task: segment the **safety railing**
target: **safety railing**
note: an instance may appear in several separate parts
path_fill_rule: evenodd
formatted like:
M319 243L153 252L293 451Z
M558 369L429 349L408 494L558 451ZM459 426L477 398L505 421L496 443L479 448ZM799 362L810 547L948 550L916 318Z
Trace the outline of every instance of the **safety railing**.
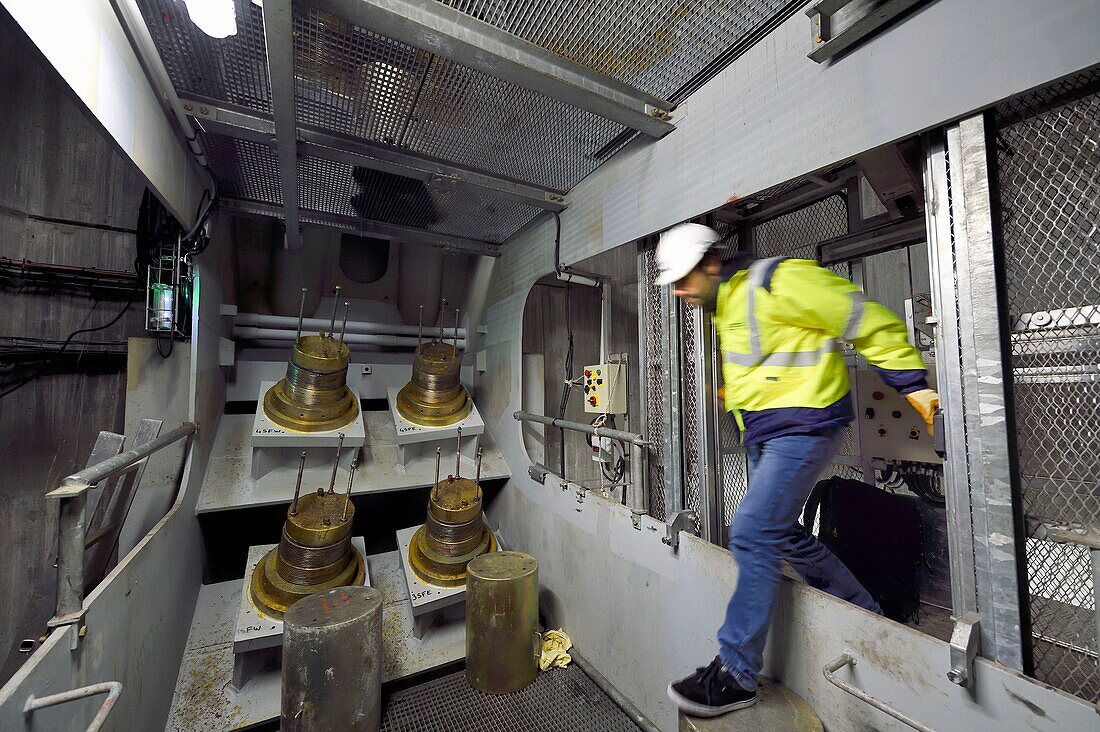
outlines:
M86 510L89 490L101 482L120 475L151 455L168 446L195 433L199 427L196 423L187 422L171 432L87 468L64 479L59 487L47 494L47 498L59 502L58 516L57 602L55 616L48 621L48 627L53 628L73 625L77 628L72 634L71 646L75 648L84 633L84 571L86 540Z
M610 428L606 428L539 415L524 411L518 411L513 414L514 420L539 423L565 430L574 431L597 437L612 439L626 444L631 448L630 471L630 490L628 494L628 502L633 512L646 513L648 509L648 496L646 476L648 466L647 451L649 444L641 435Z
M122 684L116 681L109 681L77 688L68 691L37 698L33 695L29 696L22 711L28 718L37 710L83 699L100 694L106 693L107 697L103 702L92 721L86 729L86 732L97 732L103 725L122 691Z
M921 732L934 732L933 729L913 719L893 708L850 683L836 677L835 673L845 666L856 666L856 661L850 652L846 651L823 668L823 674L826 680L846 692L907 725Z

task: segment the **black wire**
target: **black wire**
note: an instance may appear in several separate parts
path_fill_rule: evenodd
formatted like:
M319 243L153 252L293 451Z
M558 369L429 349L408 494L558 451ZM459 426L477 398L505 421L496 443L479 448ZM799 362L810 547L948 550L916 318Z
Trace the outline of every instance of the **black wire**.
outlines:
M71 342L78 335L103 330L117 323L128 311L137 298L128 301L125 306L112 320L105 324L95 327L76 330L69 334L61 346L54 355L59 355L64 352ZM44 373L48 369L49 363L33 373L22 381L15 385L0 393L0 399L5 397L34 380Z
M163 338L161 333L158 333L156 337L156 342L158 354L163 358L166 359L172 355L174 348L174 339L170 333L167 338L168 344L168 349L166 353L162 348L162 342Z

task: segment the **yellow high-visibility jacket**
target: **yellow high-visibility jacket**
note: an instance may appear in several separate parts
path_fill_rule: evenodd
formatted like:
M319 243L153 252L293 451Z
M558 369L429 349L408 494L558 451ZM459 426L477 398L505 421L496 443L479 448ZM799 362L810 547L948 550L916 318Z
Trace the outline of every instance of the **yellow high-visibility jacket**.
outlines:
M904 394L927 387L927 371L917 350L908 343L906 327L890 309L865 298L860 290L851 282L808 260L778 258L756 260L746 269L740 269L719 286L714 322L721 344L726 409L734 412L748 445L783 435L816 433L852 420L848 373L838 341L848 341L877 370L885 383Z

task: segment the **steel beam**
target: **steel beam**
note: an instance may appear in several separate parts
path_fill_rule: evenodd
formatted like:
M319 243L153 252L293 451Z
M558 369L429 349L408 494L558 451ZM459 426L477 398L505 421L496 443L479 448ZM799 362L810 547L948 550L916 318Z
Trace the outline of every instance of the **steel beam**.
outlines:
M912 244L922 242L926 239L926 223L924 217L893 222L876 228L844 235L819 243L816 248L818 261L825 266L841 262L849 261L884 252Z
M546 210L561 211L566 207L564 200L566 191L546 188L429 156L416 154L400 148L332 132L310 125L300 125L297 132L300 154L368 168L423 181L430 184L454 186L467 189L475 193L515 201ZM184 108L204 130L236 138L271 145L275 134L275 127L270 115L249 110L237 109L223 103L192 96L183 98Z
M955 230L956 266L961 317L960 324L964 377L963 399L970 474L978 610L982 617L982 654L1008 667L1029 672L1030 641L1026 599L1020 594L1028 587L1023 580L1024 554L1022 515L1013 468L1014 458L1006 408L1006 375L1011 378L1001 334L1004 307L997 283L1004 280L997 264L993 233L985 123L981 114L947 128L947 136Z
M943 431L944 443L952 448L946 451L944 465L947 533L953 615L957 617L977 610L977 593L975 585L973 538L968 467L965 451L966 437L963 410L950 407L962 404L963 379L958 331L960 314L954 288L954 270L950 195L947 174L946 144L941 135L930 135L925 138L925 186L929 260L935 330L937 384L944 410Z
M361 235L413 244L435 247L450 251L458 251L485 256L496 257L501 255L501 246L495 243L444 234L438 234L427 230L302 208L299 213L301 222L310 223L349 230ZM218 206L232 214L280 218L285 215L283 208L273 204L229 198L221 198Z
M721 497L723 493L721 477L718 420L724 405L720 403L717 392L720 381L718 350L715 344L717 335L714 329L711 316L701 308L693 308L691 315L694 319L697 333L695 358L699 384L701 388L698 407L701 468L698 524L705 538L716 544L725 545Z
M868 36L878 31L878 29L923 0L887 0L877 3L867 3L867 7L858 8L853 14L854 18L844 30L836 34L832 32L833 16L842 9L852 4L852 0L822 0L805 11L811 22L811 51L807 56L816 62L821 63L839 54Z
M387 37L431 52L465 66L588 111L655 138L662 137L675 128L667 119L670 103L595 72L492 25L434 0L309 0L310 5Z
M295 83L294 78L293 19L292 0L269 0L263 4L264 35L275 132L274 141L278 160L285 225L285 247L293 252L301 247L298 195Z
M1013 464L1015 458L1006 403L1008 372L1001 328L1008 330L998 283L1002 277L994 245L984 120L979 114L946 128L946 145L933 141L928 162L930 202L930 259L933 265L933 299L937 328L937 371L943 398L947 446L946 470L953 593L972 581L976 608L981 616L981 655L1013 669L1028 672L1030 645L1027 606L1021 594L1027 587L1023 571L1023 529ZM971 602L970 597L954 597L956 615ZM953 556L969 543L970 556ZM969 507L969 521L960 521ZM962 535L973 534L969 542Z

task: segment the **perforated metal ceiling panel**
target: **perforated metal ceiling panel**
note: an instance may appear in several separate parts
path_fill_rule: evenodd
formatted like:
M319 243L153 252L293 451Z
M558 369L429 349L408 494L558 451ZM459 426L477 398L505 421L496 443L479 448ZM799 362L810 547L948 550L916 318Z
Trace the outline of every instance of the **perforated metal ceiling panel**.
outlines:
M182 0L137 0L154 42L177 92L186 92L228 102L259 111L270 112L270 95L261 9L249 0L235 0L238 34L224 39L209 38L192 23Z
M408 134L407 143L414 150L482 168L551 188L568 189L604 161L594 155L623 130L623 126L533 92L482 74L437 57L427 78Z
M304 209L423 229L434 232L500 243L537 214L538 210L517 202L479 195L471 192L318 158L305 156L298 160L299 205ZM223 196L281 206L279 171L274 149L267 145L210 133L198 133Z
M383 143L549 189L568 190L634 136L633 131L607 119L374 33L295 1L294 32L296 122L364 140ZM718 71L736 45L790 10L791 0L657 2L596 0L579 4L558 0L443 0L446 4L607 76L657 96L670 97ZM466 190L453 190L327 161L299 159L299 198L304 208L351 216L374 215L378 220L491 241L501 242L540 213L538 208ZM224 39L209 38L192 23L182 0L137 0L176 91L270 114L271 108L262 9L249 0L235 0L237 34ZM272 147L203 133L202 137L223 194L268 203L280 203L278 165Z
M218 182L220 196L245 199L281 205L280 178L274 149L266 145L246 140L237 139L211 133L199 132L198 137L212 171Z
M295 37L297 114L299 124L310 124L347 134L396 145L404 145L404 133L410 121L418 89L431 62L433 55L365 30L334 16L308 8L295 15Z
M668 98L740 39L765 23L790 2L782 0L590 0L583 2L564 0L440 0L445 4L520 37L570 60L659 97Z

